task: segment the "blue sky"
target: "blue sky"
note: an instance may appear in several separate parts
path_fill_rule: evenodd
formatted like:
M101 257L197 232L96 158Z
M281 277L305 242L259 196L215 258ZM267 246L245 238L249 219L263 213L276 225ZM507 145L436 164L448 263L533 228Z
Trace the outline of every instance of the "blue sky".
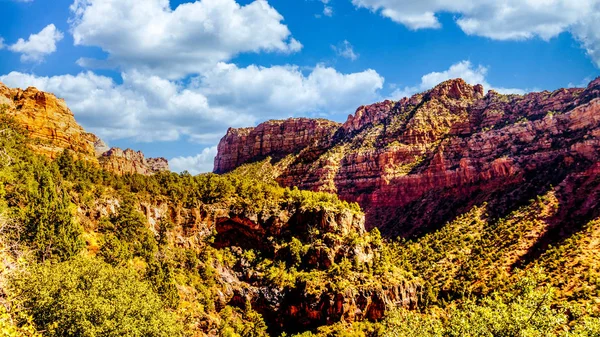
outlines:
M583 85L600 74L600 0L482 0L478 2L463 0L270 0L207 0L195 1L139 0L0 0L0 80L12 87L36 86L65 98L80 123L112 145L143 150L149 156L162 156L170 159L173 170L188 170L195 173L211 170L217 143L228 127L252 126L268 119L297 116L324 117L343 122L358 106L389 98L397 99L427 89L445 79L459 77L499 91L520 93Z

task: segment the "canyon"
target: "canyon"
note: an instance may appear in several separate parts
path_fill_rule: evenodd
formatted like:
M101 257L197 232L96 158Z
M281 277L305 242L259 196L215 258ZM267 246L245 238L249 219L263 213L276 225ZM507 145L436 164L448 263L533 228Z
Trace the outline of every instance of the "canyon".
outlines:
M8 141L15 133L24 136L10 146L22 145L30 159L39 157L44 165L52 165L66 174L57 178L69 192L69 202L75 222L84 228L85 248L92 256L112 256L106 260L113 261L121 249L108 238L118 229L113 225L103 227L124 212L124 205L131 205L129 222L140 214L139 221L148 231L151 242L158 237L166 248L184 250L188 254L224 254L237 263L215 260L190 262L212 271L207 281L211 282L210 295L203 294L214 303L214 308L198 310L215 316L226 307L244 309L249 305L268 323L273 334L288 331L298 332L340 322L379 321L393 308L416 309L421 291L418 280L386 272L374 277L373 271L382 254L382 241L366 231L364 214L356 206L341 202L335 196L314 194L281 188L272 180L263 186L242 172L235 176L202 175L194 177L170 172L167 160L163 158L146 158L143 153L129 149L111 148L94 134L86 132L62 99L32 87L25 89L12 89L0 84L0 115L7 131L4 136ZM221 159L224 167L240 165L254 156L278 156L278 149L285 149L277 158L284 158L289 151L299 151L333 135L340 124L324 120L296 119L294 124L284 123L257 130L235 130L240 138L271 138L270 148L239 148L240 155ZM195 288L186 284L179 284L178 294L183 300L198 301ZM205 318L194 323L193 329L200 331L213 331L216 323ZM248 251L274 263L263 266L247 258ZM254 199L266 194L270 202L259 207ZM276 271L282 273L285 282L280 285L277 277L270 275ZM297 202L292 203L282 196L286 193L296 196ZM226 196L218 195L232 189L236 192ZM242 180L248 180L245 185L233 187ZM251 201L245 199L244 193L249 193ZM66 152L71 155L71 160L62 155ZM13 183L7 183L8 189L13 189ZM175 186L182 190L172 193ZM293 133L295 139L286 138ZM245 190L255 188L251 194Z
M18 172L47 164L66 190L75 225L82 225L86 251L95 258L120 263L147 263L143 270L159 274L152 282L169 285L180 301L179 312L189 330L216 337L224 320L238 315L226 310L258 313L271 334L295 333L332 325L383 321L396 310L416 310L461 298L465 290L480 297L497 288L497 278L510 283L518 268L531 269L540 263L557 279L573 272L553 254L574 254L568 261L582 261L592 272L597 253L597 220L600 216L600 78L585 87L518 95L503 95L458 79L447 81L426 92L396 101L389 100L360 107L343 124L323 119L296 118L265 122L253 128L229 129L219 144L213 174L192 175L171 173L165 158L146 158L142 152L112 148L80 126L63 100L34 88L12 89L0 85L0 116L9 131L13 122L27 138L20 149L31 148L42 165L4 165ZM127 221L138 219L141 227L133 243L113 239L121 213ZM563 299L572 300L596 288L593 277L577 279L575 293L556 282ZM118 255L123 247L135 247L139 239L157 240L159 255L149 244L148 254L125 258ZM16 209L22 206L17 200L19 180L7 185L7 203ZM52 162L47 159L60 159L65 150L81 161ZM572 246L593 248L580 250L565 249ZM165 274L158 269L155 259L159 259ZM166 288L157 288L163 296Z

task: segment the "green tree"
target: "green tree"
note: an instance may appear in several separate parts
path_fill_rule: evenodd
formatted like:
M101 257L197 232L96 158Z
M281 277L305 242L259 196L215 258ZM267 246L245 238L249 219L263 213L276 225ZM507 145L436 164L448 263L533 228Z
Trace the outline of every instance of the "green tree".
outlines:
M65 192L59 189L55 183L55 179L47 167L39 165L34 167L35 185L29 191L29 202L21 214L24 225L26 238L36 253L39 259L44 260L51 258L56 258L60 260L65 260L77 254L83 248L84 243L80 236L82 228L73 221L68 198Z
M146 224L146 218L136 209L134 200L132 196L127 196L122 202L116 214L111 217L110 222L113 228L104 228L104 232L113 232L116 237L123 242L129 243L131 247L133 255L142 257L149 261L153 259L158 249L157 240Z
M168 262L161 262L154 260L149 263L146 274L146 279L152 286L156 293L160 295L166 305L171 308L175 308L178 306L180 299L173 275L173 269Z
M20 301L20 305L28 311L39 331L44 331L44 336L55 337L77 336L82 337L108 337L125 336L138 337L181 336L182 329L171 312L165 310L162 302L147 283L139 280L135 272L129 269L114 267L93 258L77 258L72 260L56 264L44 263L32 266L28 269L12 275L10 282L11 290Z

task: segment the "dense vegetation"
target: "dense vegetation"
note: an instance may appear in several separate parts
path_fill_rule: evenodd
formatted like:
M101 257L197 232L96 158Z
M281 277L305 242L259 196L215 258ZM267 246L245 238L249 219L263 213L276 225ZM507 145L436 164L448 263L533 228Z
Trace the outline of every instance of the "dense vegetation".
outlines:
M360 214L359 206L339 200L335 195L282 188L272 181L262 181L234 173L224 176L209 174L194 177L189 174L162 173L151 177L136 175L118 176L102 170L92 164L77 160L68 150L54 160L34 154L28 147L31 141L23 130L5 115L1 115L0 126L0 222L3 271L1 276L2 304L2 331L12 335L41 332L49 336L166 336L189 335L257 336L266 335L266 326L262 317L247 302L234 308L220 298L228 286L220 281L219 273L242 263L249 263L261 273L263 281L281 289L295 286L297 279L317 281L316 276L327 277L338 270L337 265L311 273L310 268L300 266L307 245L291 236L276 242L277 256L262 257L262 252L249 250L242 253L228 248L213 248L214 234L182 235L194 244L175 245L176 236L197 230L192 228L177 228L171 219L165 218L151 228L140 208L141 202L165 202L179 210L194 209L211 212L221 211L260 213L288 210L347 212ZM114 210L103 215L93 214L97 200L115 200ZM311 239L323 246L323 235L315 234Z
M532 239L544 231L546 222L556 211L558 202L551 191L501 219L489 219L484 203L434 232L412 241L385 241L376 229L369 233L347 232L340 228L320 229L308 226L286 235L267 237L265 246L252 249L218 244L220 233L181 220L196 210L208 224L217 215L246 214L265 219L282 213L315 215L322 211L360 216L359 206L339 200L335 195L282 188L261 171L270 169L262 164L245 166L227 175L162 173L151 177L136 175L117 176L75 158L68 150L52 161L29 150L27 134L7 116L0 114L0 332L1 336L256 336L278 335L319 336L600 336L598 313L600 274L598 266L600 222L592 221L577 234L544 252L540 258L522 263ZM298 300L307 302L327 296L371 293L399 284L419 290L417 308L385 308L386 315L379 321L344 322L343 318L320 325L307 324L305 329L270 313L268 305L256 306L248 299L233 296L259 288L266 299L295 294ZM151 223L148 209L167 204L174 215Z

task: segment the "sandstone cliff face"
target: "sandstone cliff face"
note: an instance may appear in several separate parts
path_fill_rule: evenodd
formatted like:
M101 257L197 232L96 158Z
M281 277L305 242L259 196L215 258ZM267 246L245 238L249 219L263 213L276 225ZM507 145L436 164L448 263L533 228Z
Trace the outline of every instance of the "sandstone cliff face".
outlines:
M30 134L32 138L39 140L36 145L35 150L52 158L56 157L66 149L71 150L83 159L93 161L95 157L94 143L95 136L85 132L81 126L76 122L73 114L68 108L65 102L52 94L43 92L31 87L25 90L17 89L11 89L0 83L0 106L4 106L7 113L15 118Z
M137 209L146 217L150 229L158 235L161 221L167 220L174 224L166 236L174 246L192 250L202 250L207 241L217 248L226 248L241 261L233 266L215 265L215 279L223 289L215 299L215 306L220 309L228 305L245 308L247 302L251 303L253 309L261 313L273 331L278 332L283 328L288 331L299 331L342 321L380 320L392 308L416 308L422 292L418 282L406 280L387 283L366 279L358 281L355 289L333 289L324 279L321 291L317 294L306 285L291 289L281 288L266 281L255 268L243 258L245 252L252 251L274 260L280 255L286 255L287 251L277 250L280 243L295 238L304 243L316 240L315 235L326 242L311 248L304 257L304 262L297 268L325 272L335 263L339 264L344 259L352 260L354 264L372 264L378 252L370 246L354 246L348 243L347 237L355 235L359 237L366 235L364 224L364 215L347 209L335 210L308 210L291 206L285 209L264 210L258 213L232 209L220 204L200 204L188 209L168 198L154 196L149 199L137 201ZM77 212L80 223L92 228L102 218L118 212L121 201L110 194L85 204L80 204ZM90 251L96 251L100 248L93 241L88 243ZM207 240L213 234L214 240Z
M288 153L294 156L282 161L275 160L277 180L284 185L336 193L346 200L359 202L367 214L367 227L379 226L383 233L393 237L417 235L434 226L440 226L470 207L485 202L499 215L573 176L579 174L600 161L600 78L584 89L567 89L523 95L502 95L492 91L485 94L482 86L471 86L460 80L446 81L428 92L395 102L389 101L362 107L333 133L329 132L320 139L314 140L318 144ZM222 156L229 156L228 150L247 147L248 140L240 137L233 142L227 136L222 140L215 163L220 162ZM584 207L596 207L600 198L594 196ZM252 145L268 140L252 138Z
M169 170L168 161L164 158L148 158L147 160L142 152L129 149L124 150L117 148L112 148L102 154L99 159L101 167L109 171L119 174L136 173L144 175L149 175Z
M73 114L67 106L64 100L58 98L53 94L40 91L32 87L25 89L10 89L0 82L0 106L4 112L11 116L28 131L29 135L35 141L31 144L34 151L52 158L56 158L65 150L69 150L78 158L97 164L101 164L103 168L119 174L129 173L150 174L170 170L165 158L144 158L143 154L129 150L111 149L97 136L87 132L77 123Z
M263 159L269 157L280 159L289 154L297 152L305 148L320 145L320 141L332 135L340 127L338 123L320 119L295 118L282 121L273 121L259 125L255 128L229 129L226 135L221 141L218 148L220 155L215 158L215 172L222 173L230 171L244 163Z
M279 330L300 331L341 321L350 322L365 320L378 321L391 309L400 307L416 309L421 291L420 286L415 281L377 282L368 279L354 280L361 285L355 288L338 289L325 279L319 286L320 291L315 294L314 285L309 286L308 281L298 288L291 289L285 288L281 289L255 275L243 264L235 265L229 276L229 283L234 284L231 290L231 297L228 303L243 308L248 300L252 304L252 308L262 314L274 332ZM346 259L362 265L371 264L378 253L369 246L353 246L348 244L347 237L354 235L360 237L366 234L363 214L357 214L349 210L342 211L290 209L271 214L251 214L232 212L216 217L215 226L216 236L214 245L219 248L230 247L234 253L242 256L245 250L258 250L264 256L272 258L280 254L285 255L287 251L277 249L278 241L294 238L302 242L313 242L312 246L307 252L298 268L302 270L316 270L325 271ZM321 245L313 243L322 240Z
M405 282L387 287L362 287L356 290L326 292L318 296L311 295L306 289L297 289L291 292L279 292L268 286L256 287L241 287L234 290L230 303L243 308L246 300L250 300L252 307L260 313L270 325L275 333L283 330L299 332L306 329L314 329L318 327L339 322L379 321L393 308L416 309L421 290L415 283Z

